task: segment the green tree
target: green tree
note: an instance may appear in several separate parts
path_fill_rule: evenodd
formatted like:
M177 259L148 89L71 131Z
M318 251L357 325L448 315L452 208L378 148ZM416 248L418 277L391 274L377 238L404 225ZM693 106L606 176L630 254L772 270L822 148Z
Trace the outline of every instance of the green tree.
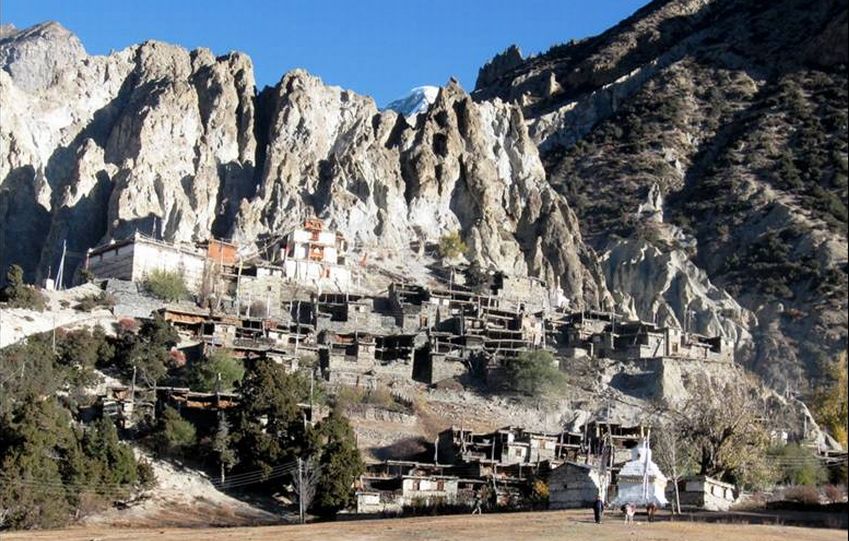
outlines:
M837 359L827 364L824 370L825 380L814 395L813 406L814 413L817 419L843 447L847 448L847 424L849 424L849 370L847 366L847 354L844 350Z
M95 367L103 358L111 358L114 354L114 349L102 327L98 325L91 331L84 329L69 331L57 331L58 336L57 347L58 361L65 366L73 366L91 368Z
M510 390L532 396L550 393L562 388L565 383L565 377L559 369L555 357L549 352L541 350L524 352L514 359L505 360L505 383Z
M44 399L29 393L11 414L0 419L0 476L4 480L0 485L0 508L8 510L7 524L14 528L56 527L65 523L70 516L71 506L64 484L61 467L63 459L69 455L76 443L70 428L70 414L60 406L55 398Z
M139 465L130 447L120 441L114 423L107 417L102 417L86 430L82 439L81 449L88 461L86 470L87 476L95 487L94 492L101 491L113 495L128 495L139 480Z
M352 504L354 494L353 485L357 477L362 474L364 467L356 441L355 434L349 422L338 409L334 408L330 415L319 423L316 428L316 438L320 451L320 472L312 511L320 515L332 515Z
M13 308L22 308L40 311L44 310L46 302L43 294L31 286L27 285L24 281L22 268L18 265L14 264L9 267L6 276L7 285L2 291L1 299L5 301Z
M438 244L438 252L441 257L449 260L454 259L466 252L467 246L461 237L459 231L454 231L441 237Z
M750 378L743 378L720 389L712 389L704 384L695 384L691 392L692 397L675 413L677 422L689 445L699 475L706 475L749 488L761 488L775 482L775 472L767 457L767 449L770 439L764 420L764 408L758 397L757 386Z
M85 331L57 337L58 355L52 352L50 334L31 335L25 342L0 350L0 481L0 509L7 510L9 525L18 528L50 527L65 524L73 516L100 507L135 490L139 484L142 468L138 465L130 448L120 441L114 425L106 418L83 430L74 426L69 409L74 405L66 396L59 400L58 391L71 389L71 397L83 363L92 363L98 339L92 339L92 335Z
M233 445L229 422L227 421L226 416L222 415L219 419L217 428L212 441L212 449L216 456L220 470L220 480L223 484L225 480L225 473L232 469L238 461L238 457Z
M166 301L177 301L188 297L188 290L182 273L175 271L171 271L156 269L149 273L144 281L144 286L147 291L154 296Z
M828 479L828 472L824 465L817 459L812 450L798 444L789 444L771 452L770 455L780 469L783 482L794 485L816 486L825 483Z
M121 330L116 341L116 347L115 362L126 378L132 377L133 367L136 367L139 380L150 385L161 382L168 372L169 352L178 342L179 336L170 324L157 314L154 318L143 323L138 333L127 330Z
M234 357L230 351L224 350L217 350L207 357L189 365L189 383L192 388L204 391L215 391L219 373L220 375L220 391L232 391L244 376L245 370L243 363Z
M178 411L170 407L166 407L159 421L158 427L153 439L155 448L159 454L167 456L184 456L187 451L195 445L196 441L196 429L193 424L182 418Z
M0 349L0 414L10 411L17 402L28 396L50 396L65 387L69 369L56 362L51 346L49 334L43 333L30 336L23 342Z
M233 437L240 461L238 467L246 472L259 469L269 473L272 468L292 461L311 446L310 436L299 404L309 400L309 385L305 378L297 373L290 374L280 365L269 359L259 359L245 374L239 387L242 396L240 408L234 420Z

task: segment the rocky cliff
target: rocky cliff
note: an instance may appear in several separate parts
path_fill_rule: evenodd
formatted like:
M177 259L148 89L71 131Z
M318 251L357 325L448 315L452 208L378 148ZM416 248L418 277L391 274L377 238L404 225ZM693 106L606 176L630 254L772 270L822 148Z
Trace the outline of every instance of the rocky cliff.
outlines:
M246 244L284 233L306 216L318 215L343 232L358 251L378 246L402 257L413 240L436 242L440 236L458 229L468 246L466 258L514 274L532 274L560 284L577 306L612 306L594 252L583 243L578 223L565 198L551 188L519 107L496 100L477 104L453 81L440 90L435 103L412 127L394 111L380 112L372 99L324 84L317 78L299 70L286 74L276 86L256 94L250 60L237 52L217 59L207 50L191 51L158 42L147 42L107 56L87 56L77 38L56 23L51 23L20 31L7 28L0 43L0 89L4 102L0 143L2 185L0 263L21 262L31 279L43 277L58 260L63 239L68 239L73 266L89 246L139 230L177 241L201 240L211 236L232 237Z
M584 237L604 258L609 288L645 319L694 318L696 329L707 332L718 325L746 329L754 339L744 361L778 388L797 388L818 374L820 363L847 347L847 68L847 2L843 0L757 2L732 0L660 0L651 3L600 36L556 46L537 56L517 60L517 50L509 49L482 70L473 96L482 102L496 97L521 106L553 187L566 197L579 219Z
M616 308L632 316L724 336L736 342L738 360L759 371L776 387L802 387L817 374L818 363L846 347L847 263L846 210L847 148L846 1L665 0L653 2L601 36L562 45L527 59L513 46L484 66L472 96L449 80L426 111L408 120L391 110L380 111L372 99L326 84L301 70L289 72L274 87L256 90L250 58L238 53L219 56L151 41L105 56L89 56L75 36L54 22L23 30L0 28L0 267L20 262L31 280L41 278L57 265L63 239L68 241L70 263L77 266L87 248L138 229L175 241L229 236L246 245L277 236L308 215L323 217L345 234L358 254L378 249L402 261L412 241L432 242L457 229L469 246L465 258L515 274L531 274L559 284L576 307Z

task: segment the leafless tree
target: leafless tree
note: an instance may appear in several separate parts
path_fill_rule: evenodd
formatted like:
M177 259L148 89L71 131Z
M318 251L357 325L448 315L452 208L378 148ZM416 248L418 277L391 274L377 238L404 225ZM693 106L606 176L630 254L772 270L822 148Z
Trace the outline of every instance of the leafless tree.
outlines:
M693 463L687 440L681 430L677 425L670 423L653 431L654 443L653 455L661 470L669 474L670 478L674 485L675 505L672 511L680 515L681 511L679 490L678 486L680 479L686 475L692 467Z
M298 468L293 479L293 483L299 502L299 517L302 524L305 522L305 515L306 511L310 506L316 494L316 490L320 475L320 465L317 457L313 456L306 459L298 458L297 464Z

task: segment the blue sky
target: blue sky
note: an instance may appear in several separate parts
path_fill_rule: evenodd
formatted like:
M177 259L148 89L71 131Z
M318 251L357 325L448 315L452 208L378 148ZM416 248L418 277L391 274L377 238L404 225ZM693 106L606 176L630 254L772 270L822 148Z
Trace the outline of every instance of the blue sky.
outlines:
M597 34L631 14L648 0L539 0L517 1L439 0L414 2L394 1L317 1L117 0L0 0L0 21L22 28L46 20L56 20L77 34L90 54L105 54L148 39L158 39L191 48L206 47L221 55L233 49L247 52L253 60L258 87L275 84L287 70L302 66L327 82L373 96L380 106L404 94L411 88L426 84L442 85L454 75L469 92L473 89L478 68L495 54L515 42L525 54L544 51L554 44Z

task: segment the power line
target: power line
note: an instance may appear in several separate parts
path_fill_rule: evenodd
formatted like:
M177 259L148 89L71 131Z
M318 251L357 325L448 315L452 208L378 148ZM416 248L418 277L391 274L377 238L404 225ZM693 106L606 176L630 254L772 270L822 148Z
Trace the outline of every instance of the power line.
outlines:
M50 490L65 490L80 491L87 490L105 495L122 495L125 490L135 487L135 483L102 483L94 484L82 482L49 481L14 478L0 472L0 478L9 483L27 487L40 488ZM265 482L272 479L277 479L288 475L297 469L296 461L272 467L268 472L264 470L256 470L235 475L222 482L214 480L209 480L210 484L217 489L235 488Z

